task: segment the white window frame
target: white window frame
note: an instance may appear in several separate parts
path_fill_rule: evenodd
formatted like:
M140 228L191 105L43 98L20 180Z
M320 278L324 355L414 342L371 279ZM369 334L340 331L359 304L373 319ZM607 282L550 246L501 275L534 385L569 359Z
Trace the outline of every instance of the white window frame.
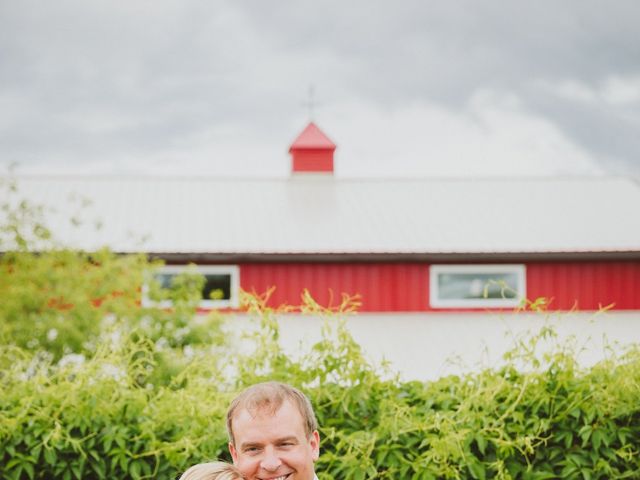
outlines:
M526 266L523 264L469 264L461 265L441 264L441 265L430 265L430 306L434 308L502 308L517 307L526 296ZM442 274L480 274L503 273L516 274L517 282L516 298L510 299L495 299L491 298L483 299L443 299L439 298L439 292L438 277Z
M240 287L239 276L239 267L236 265L195 265L166 265L160 268L155 273L162 274L179 275L188 269L192 269L196 272L203 275L212 274L230 274L230 299L202 299L199 304L199 308L207 309L230 308L238 308ZM143 300L143 306L157 306L163 308L169 308L173 306L172 300L165 300L158 302L149 301L147 293L148 289L145 285Z

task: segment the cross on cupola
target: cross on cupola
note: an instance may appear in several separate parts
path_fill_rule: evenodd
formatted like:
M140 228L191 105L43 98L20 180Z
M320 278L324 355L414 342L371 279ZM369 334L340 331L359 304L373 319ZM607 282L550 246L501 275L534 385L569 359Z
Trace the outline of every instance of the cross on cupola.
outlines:
M303 106L308 109L308 115L309 121L313 121L314 117L314 107L316 106L315 101L315 89L313 85L310 85L308 91L307 101L303 102Z

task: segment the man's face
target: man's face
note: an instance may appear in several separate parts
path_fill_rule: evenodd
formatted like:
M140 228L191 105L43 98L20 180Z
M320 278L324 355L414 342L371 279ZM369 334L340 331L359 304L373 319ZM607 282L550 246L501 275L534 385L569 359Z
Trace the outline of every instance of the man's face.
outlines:
M286 401L273 415L270 411L257 412L254 417L246 408L236 412L232 420L235 445L230 442L229 447L234 463L247 480L312 480L314 476L314 462L319 458L319 436L316 430L309 438L305 433L302 416L293 403Z

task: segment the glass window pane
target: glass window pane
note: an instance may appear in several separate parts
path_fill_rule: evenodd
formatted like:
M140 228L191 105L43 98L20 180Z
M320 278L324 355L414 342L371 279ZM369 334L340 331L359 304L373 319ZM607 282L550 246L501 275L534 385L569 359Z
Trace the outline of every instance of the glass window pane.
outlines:
M165 273L159 273L154 276L156 280L159 284L162 289L168 289L171 287L172 279L176 276L175 274Z
M205 274L205 282L202 291L202 300L229 300L231 297L231 274ZM161 273L155 276L162 289L169 289L171 286L172 280L179 274L169 273Z
M231 274L205 274L205 284L203 288L202 297L203 300L231 300Z
M513 299L517 298L518 286L518 281L516 273L443 273L438 276L438 297L443 300L468 299Z

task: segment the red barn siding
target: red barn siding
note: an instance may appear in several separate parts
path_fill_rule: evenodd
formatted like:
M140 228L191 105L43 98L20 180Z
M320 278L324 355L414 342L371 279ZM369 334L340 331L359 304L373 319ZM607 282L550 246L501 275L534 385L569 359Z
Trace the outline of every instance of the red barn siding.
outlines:
M263 293L272 286L276 287L270 302L271 306L300 304L302 290L307 288L319 303L326 306L339 304L342 293L359 294L362 305L360 312L421 312L434 310L429 305L429 265L425 263L360 263L356 264L340 263L289 263L285 264L244 264L240 266L240 281L242 290ZM580 310L596 310L602 306L613 304L615 310L640 310L640 262L538 262L526 264L527 295L529 299L544 297L552 300L550 308L556 310L569 310L575 307ZM437 309L442 312L456 309ZM482 311L486 309L470 309Z
M527 264L527 294L530 299L541 297L552 299L551 309L567 310L575 307L581 310L596 310L602 306L613 304L616 310L633 310L640 309L640 262L570 262L565 263L535 263Z
M245 291L263 293L272 286L276 287L270 302L272 306L286 304L295 305L300 304L301 294L304 288L308 289L316 301L325 306L331 303L335 306L340 303L342 293L359 294L362 305L359 311L366 312L410 311L424 311L428 309L429 287L429 273L426 264L319 264L297 263L295 264L244 264L240 266L240 285Z

